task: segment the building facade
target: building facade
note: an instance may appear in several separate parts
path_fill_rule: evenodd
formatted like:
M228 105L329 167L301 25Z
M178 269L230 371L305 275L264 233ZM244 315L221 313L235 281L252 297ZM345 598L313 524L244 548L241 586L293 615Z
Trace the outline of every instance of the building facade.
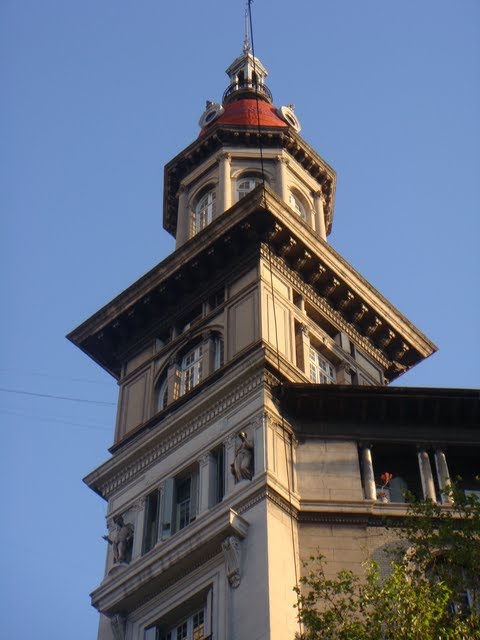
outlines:
M92 594L92 603L100 613L99 640L202 640L292 640L297 630L293 589L302 570L301 560L319 547L334 572L343 567L357 568L367 555L376 555L387 542L383 518L405 515L405 491L447 502L441 488L461 468L465 490L475 490L479 408L478 393L469 391L402 389L387 385L435 351L435 346L338 254L327 241L333 223L336 173L299 135L300 124L291 105L276 109L265 81L268 72L246 42L242 54L226 69L230 81L221 103L207 102L198 139L166 165L164 183L164 228L176 238L176 251L71 333L68 338L116 378L119 388L117 424L110 458L84 479L108 503L106 576ZM387 472L393 476L387 484L380 479Z

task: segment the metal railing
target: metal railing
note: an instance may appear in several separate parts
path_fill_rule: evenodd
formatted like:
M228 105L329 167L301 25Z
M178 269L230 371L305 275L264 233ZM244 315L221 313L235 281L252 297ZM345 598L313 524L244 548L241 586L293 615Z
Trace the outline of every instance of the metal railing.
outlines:
M223 103L231 95L236 92L239 91L251 90L265 96L269 101L272 101L272 95L270 91L266 85L262 83L255 82L247 80L248 81L238 82L232 83L225 91L223 95Z

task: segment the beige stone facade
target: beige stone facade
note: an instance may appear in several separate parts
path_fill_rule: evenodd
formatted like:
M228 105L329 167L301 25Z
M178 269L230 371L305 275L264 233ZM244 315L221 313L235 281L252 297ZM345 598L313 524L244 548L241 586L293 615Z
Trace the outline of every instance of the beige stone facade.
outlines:
M293 588L302 570L301 559L319 550L329 559L329 569L358 568L367 556L379 554L388 542L383 529L384 516L393 519L406 514L401 492L379 487L381 472L392 471L415 491L443 500L441 489L448 476L449 450L454 468L467 458L465 484L474 483L474 453L478 453L478 396L463 392L400 390L385 385L435 351L433 344L327 244L333 219L336 173L298 135L298 127L272 114L260 128L232 120L244 102L260 99L270 109L268 90L252 81L253 58L247 50L230 69L231 82L223 105L208 105L201 137L165 167L164 225L176 238L176 251L68 336L119 381L119 401L112 457L84 479L108 504L107 525L112 528L120 515L134 533L124 562L115 562L109 547L104 580L92 593L92 602L101 614L99 640L201 640L292 640L297 629Z

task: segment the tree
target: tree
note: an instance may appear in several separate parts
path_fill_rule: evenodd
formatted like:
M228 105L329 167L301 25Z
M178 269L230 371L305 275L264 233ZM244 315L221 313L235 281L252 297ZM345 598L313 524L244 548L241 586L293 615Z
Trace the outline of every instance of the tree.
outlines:
M296 637L301 640L480 640L480 597L479 593L480 541L480 500L474 496L467 496L455 487L449 487L451 506L445 507L429 501L412 503L404 523L395 529L401 542L394 553L390 573L387 577L380 576L378 564L371 561L365 564L365 575L359 576L350 571L342 571L333 578L326 577L325 560L321 555L310 558L308 571L300 580L300 586L295 588L298 599L298 618L305 630Z

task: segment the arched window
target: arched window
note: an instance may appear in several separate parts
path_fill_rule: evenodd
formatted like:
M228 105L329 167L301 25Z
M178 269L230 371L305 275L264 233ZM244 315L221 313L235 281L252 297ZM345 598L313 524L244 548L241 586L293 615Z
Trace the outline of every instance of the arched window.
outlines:
M166 372L161 375L154 391L154 412L160 412L167 408L168 404L188 393L215 371L224 365L224 347L222 335L216 331L211 331L201 342L191 343L187 349L177 354L172 354L172 363Z
M197 233L203 229L209 224L210 224L215 216L216 202L216 193L214 189L211 189L203 194L197 202L195 209L194 232Z
M186 353L181 362L181 375L180 396L188 392L201 382L204 371L203 361L204 357L204 344L200 344L195 347Z
M258 185L262 182L261 176L243 176L237 180L237 191L238 201L244 197L254 189Z
M299 198L290 191L289 201L290 207L300 216L302 220L306 220L306 213L305 208L303 204Z

